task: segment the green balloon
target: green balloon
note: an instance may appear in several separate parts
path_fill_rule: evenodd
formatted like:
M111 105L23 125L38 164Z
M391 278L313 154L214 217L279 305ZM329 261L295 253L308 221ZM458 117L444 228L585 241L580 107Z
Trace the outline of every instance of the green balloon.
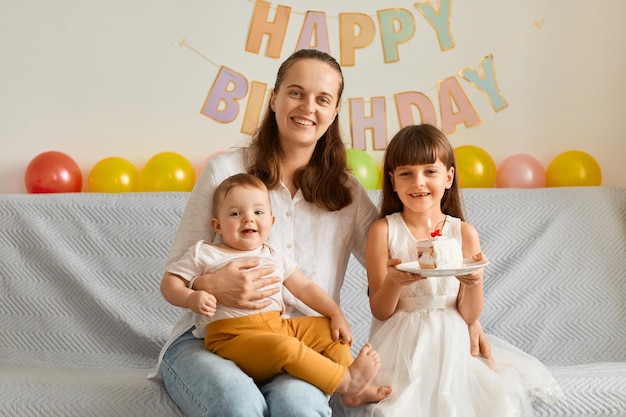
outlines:
M371 155L362 150L351 148L347 150L347 160L348 166L353 174L364 188L372 190L380 188L380 170L377 164L374 160Z

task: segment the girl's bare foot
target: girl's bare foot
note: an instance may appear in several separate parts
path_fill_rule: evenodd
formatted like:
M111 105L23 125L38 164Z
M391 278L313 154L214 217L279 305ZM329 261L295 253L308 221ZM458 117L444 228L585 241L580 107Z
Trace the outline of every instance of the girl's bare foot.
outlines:
M347 371L337 390L337 392L343 395L343 400L346 405L350 407L355 407L367 402L378 402L387 396L392 390L388 387L377 387L369 385L377 373L380 366L381 361L377 352L372 350L372 346L368 343L362 348L357 357Z
M387 397L392 392L392 388L389 386L378 386L368 385L362 392L356 396L349 397L344 395L343 400L344 404L349 407L356 407L363 404L368 403L376 403L381 401Z

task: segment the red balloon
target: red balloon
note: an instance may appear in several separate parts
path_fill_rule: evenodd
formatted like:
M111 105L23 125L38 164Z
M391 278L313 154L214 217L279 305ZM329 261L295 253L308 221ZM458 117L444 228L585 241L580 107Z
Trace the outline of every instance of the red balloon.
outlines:
M82 188L82 174L79 167L75 161L66 154L56 151L49 151L40 154L33 158L27 167L25 173L25 183L28 193L51 193L80 192Z

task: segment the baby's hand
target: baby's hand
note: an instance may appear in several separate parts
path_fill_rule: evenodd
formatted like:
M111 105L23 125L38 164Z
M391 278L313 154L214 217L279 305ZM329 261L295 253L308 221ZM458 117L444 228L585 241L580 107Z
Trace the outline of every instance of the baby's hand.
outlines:
M354 341L350 328L350 326L347 320L343 314L339 314L334 316L330 317L330 321L331 331L332 337L334 341L340 340L342 344L347 344L351 346Z
M194 312L201 315L209 317L213 316L216 312L217 302L216 298L211 294L205 291L201 290L197 290L190 294L187 301L188 307Z

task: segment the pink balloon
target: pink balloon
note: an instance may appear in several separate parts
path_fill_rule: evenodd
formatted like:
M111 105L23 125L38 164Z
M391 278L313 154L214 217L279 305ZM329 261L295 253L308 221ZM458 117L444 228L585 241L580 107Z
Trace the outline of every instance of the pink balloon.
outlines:
M537 188L544 187L546 183L546 173L544 168L540 162L532 156L525 154L516 154L505 159L500 165L497 170L496 187L503 188Z
M217 151L210 154L201 162L196 171L197 171L197 177L199 177L209 160L219 155L230 152L227 150L219 150L221 151Z

